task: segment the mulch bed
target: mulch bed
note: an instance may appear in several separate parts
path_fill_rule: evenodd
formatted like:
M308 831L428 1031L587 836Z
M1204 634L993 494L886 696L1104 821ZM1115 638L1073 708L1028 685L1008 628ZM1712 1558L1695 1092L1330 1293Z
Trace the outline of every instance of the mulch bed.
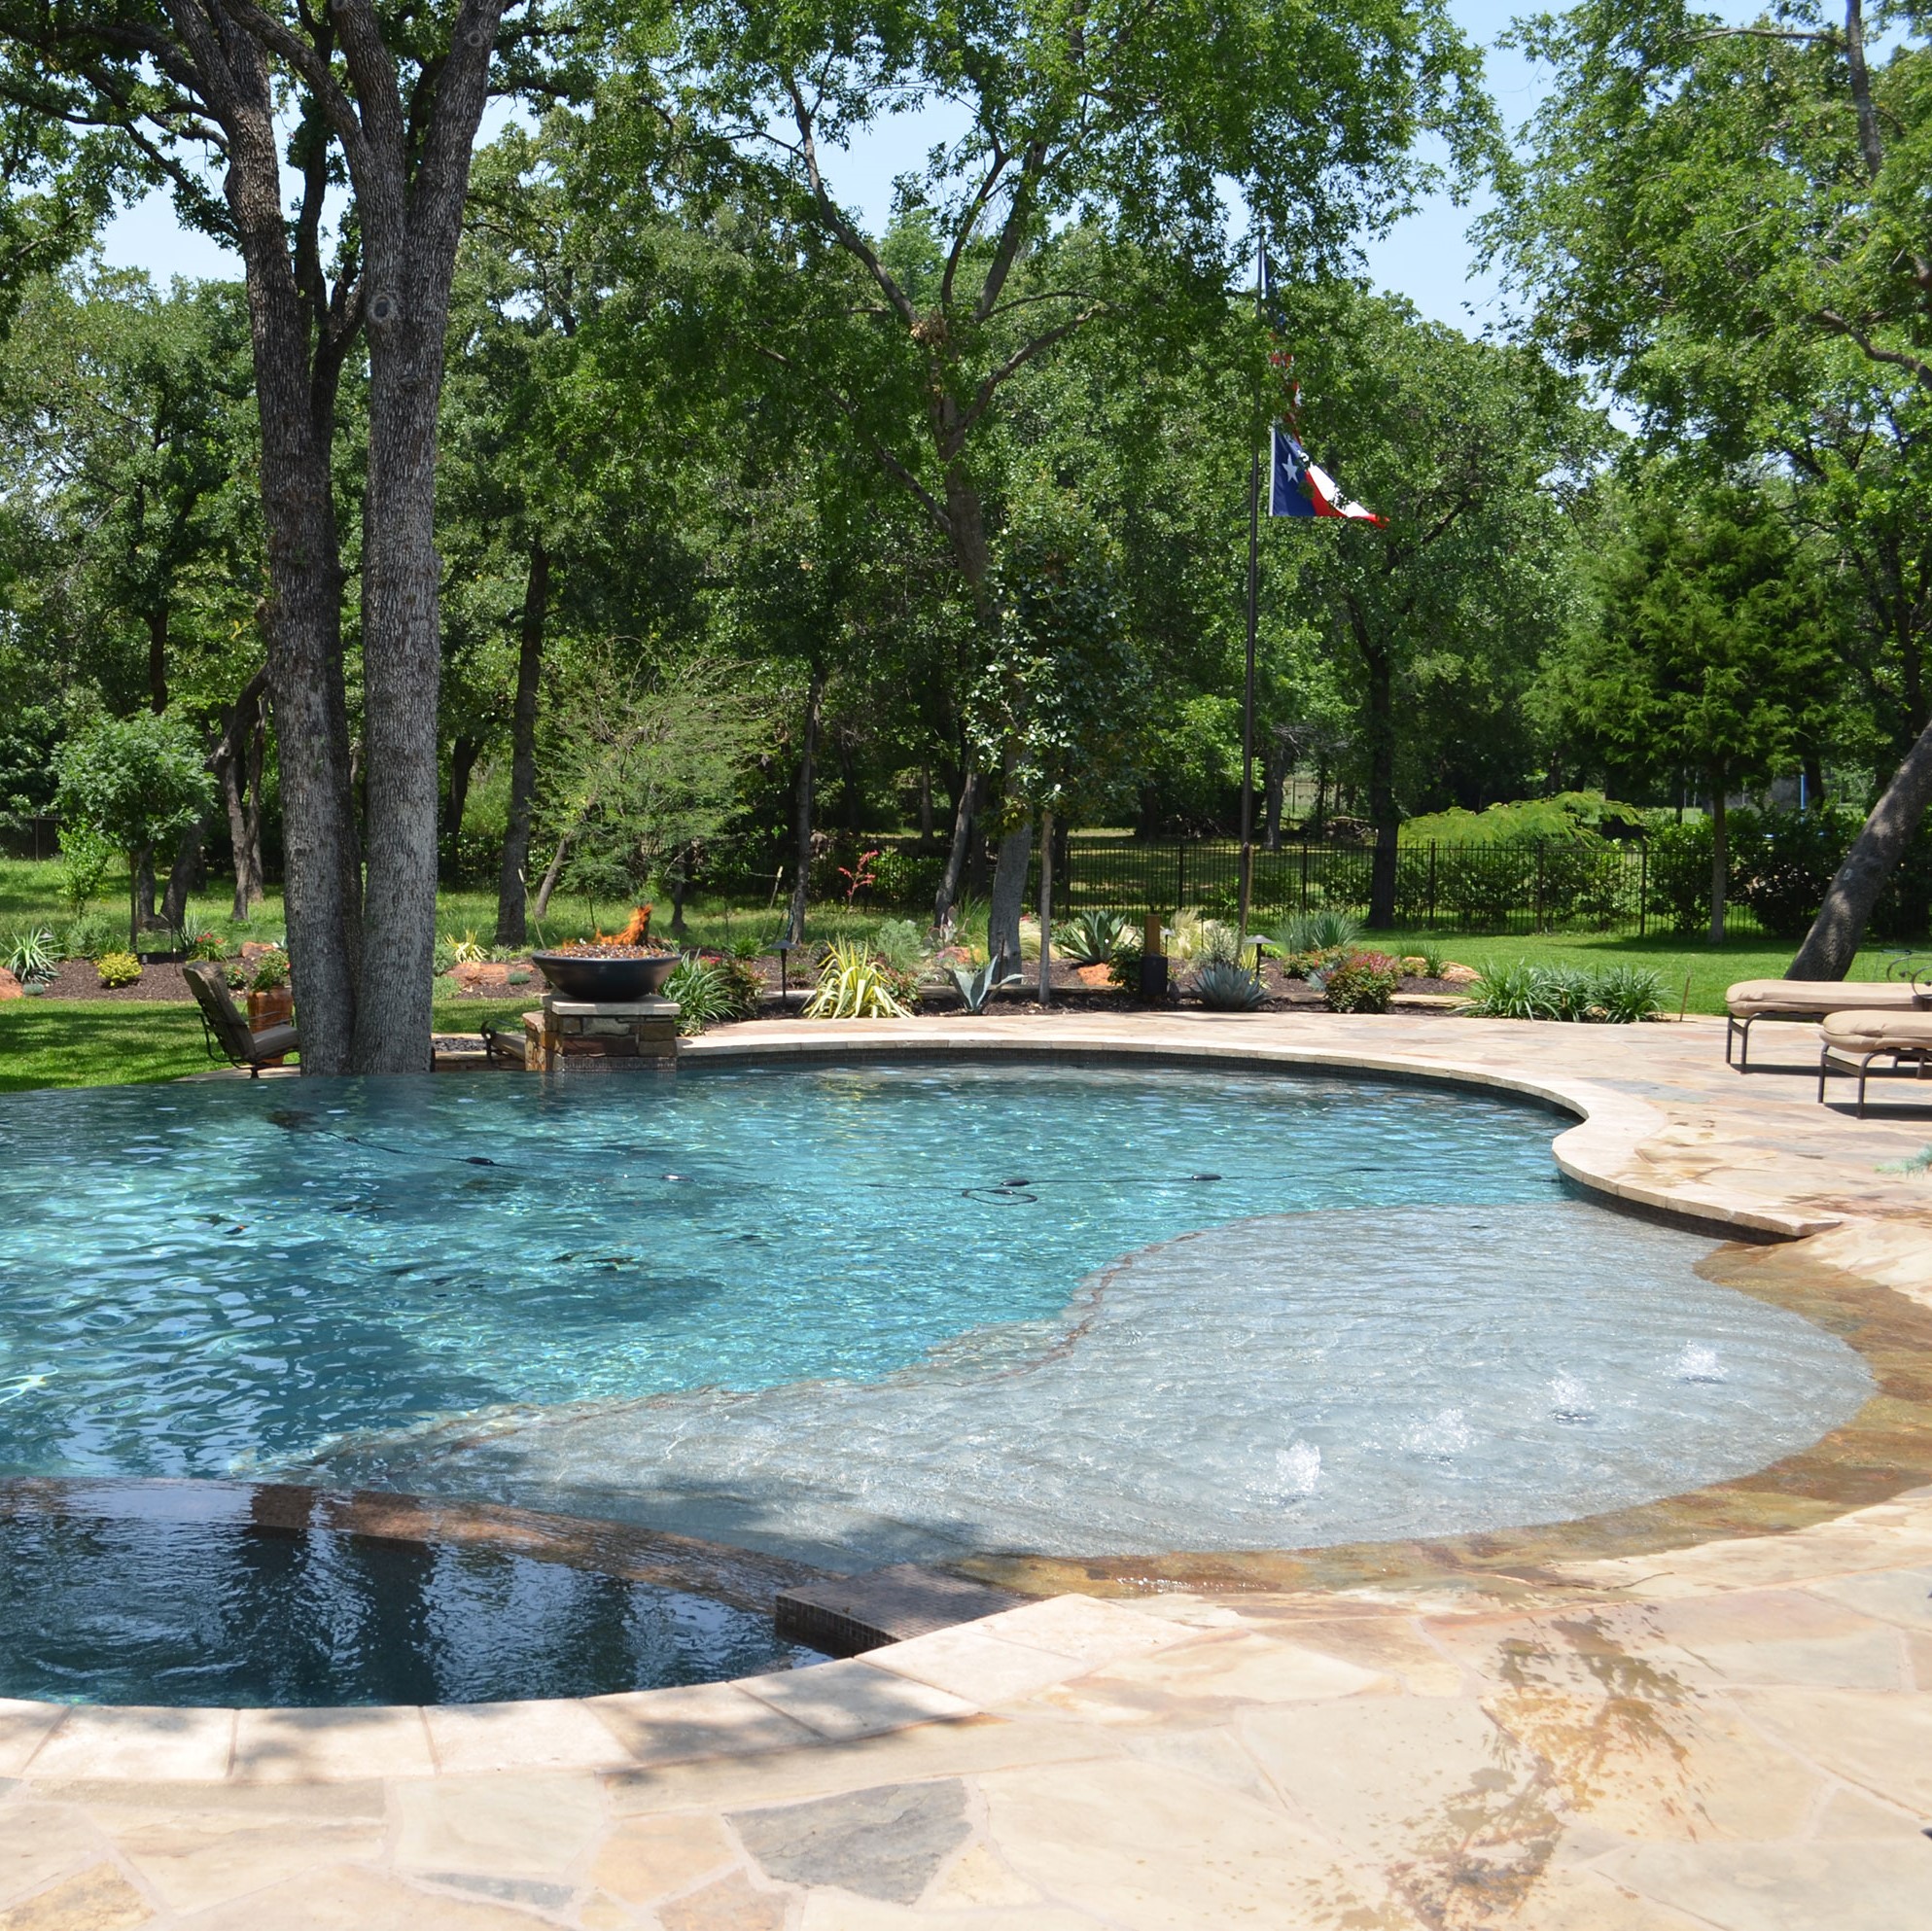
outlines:
M193 995L178 963L145 962L141 977L129 986L112 989L101 986L93 962L83 959L64 960L41 996L61 1001L100 1001L123 1002L193 1002Z

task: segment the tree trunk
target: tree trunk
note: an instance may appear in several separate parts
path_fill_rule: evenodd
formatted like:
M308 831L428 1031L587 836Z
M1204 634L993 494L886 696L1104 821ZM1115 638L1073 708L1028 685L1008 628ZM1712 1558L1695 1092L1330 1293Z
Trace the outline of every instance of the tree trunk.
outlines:
M540 885L532 916L539 922L545 916L550 897L559 880L570 843L570 833L565 833L560 839Z
M1025 819L1003 835L1000 843L992 888L988 930L989 955L996 961L1004 961L1008 969L1018 971L1021 961L1019 926L1033 843L1032 819Z
M972 833L983 785L983 776L968 763L963 778L948 856L934 902L933 924L936 930L945 928L959 899L968 858Z
M1266 850L1277 850L1280 846L1288 754L1285 746L1278 738L1266 748L1264 755L1264 839Z
M1820 909L1786 976L1793 979L1837 980L1844 977L1862 941L1875 904L1932 803L1932 724L1927 725L1896 771L1831 882Z
M185 932L187 921L187 898L199 869L207 824L205 818L183 829L179 839L160 904L159 919L175 933Z
M947 859L935 897L933 919L935 930L946 928L961 894L969 855L971 839L983 786L982 774L968 764L964 774Z
M457 864L468 791L475 763L480 754L482 740L472 737L458 737L452 742L450 781L443 825L443 838L452 867Z
M920 773L919 799L919 836L921 849L925 850L931 845L934 827L931 776L930 765L922 765Z
M141 852L133 881L133 930L136 940L141 932L151 928L156 918L156 879L153 848L151 844Z
M1720 768L1710 773L1710 817L1712 835L1709 943L1719 945L1724 942L1728 879L1728 825L1726 795L1726 773Z
M517 685L512 717L512 755L509 818L499 878L499 904L495 942L499 947L521 946L526 942L527 869L536 780L536 725L548 598L549 555L541 539L532 539L520 633Z
M169 610L164 602L151 608L148 614L149 646L148 652L149 702L153 713L158 716L165 712L169 699L167 665L169 631Z
M1368 923L1371 928L1385 930L1394 926L1399 825L1393 787L1395 731L1393 715L1391 667L1388 652L1368 647L1358 623L1357 640L1361 646L1368 676L1370 760L1369 815L1375 832Z
M825 679L823 673L815 664L810 674L794 796L794 875L788 912L787 942L795 945L803 941L809 893L816 780L816 764Z
M693 848L687 845L681 853L670 878L673 907L670 934L673 938L682 938L685 933L685 903L689 889L693 859Z
M212 762L221 785L233 856L234 887L231 915L236 920L246 919L263 895L261 849L261 787L264 731L261 702L267 679L265 666L253 677L238 695Z
M1043 1011L1050 1007L1051 992L1053 843L1054 814L1044 808L1041 814L1040 846L1041 860L1038 904L1040 942L1038 968L1038 1001Z

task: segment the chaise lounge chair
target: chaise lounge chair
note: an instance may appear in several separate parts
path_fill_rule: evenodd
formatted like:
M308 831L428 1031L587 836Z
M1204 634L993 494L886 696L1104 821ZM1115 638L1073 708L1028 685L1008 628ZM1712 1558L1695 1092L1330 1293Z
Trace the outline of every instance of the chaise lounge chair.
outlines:
M1906 1014L1926 1009L1914 1003L1915 987L1908 980L1870 982L1850 986L1841 981L1809 981L1779 979L1757 979L1734 983L1726 992L1727 1021L1726 1065L1732 1064L1734 1045L1742 1045L1736 1063L1739 1071L1747 1070L1750 1027L1758 1020L1801 1021L1815 1024L1854 1006L1861 1012Z
M217 1050L236 1067L247 1066L251 1078L259 1077L261 1067L299 1048L299 1031L293 1025L279 1024L255 1034L230 995L222 966L206 961L194 961L183 966L183 972L199 1008L211 1058Z
M1825 1100L1827 1076L1835 1071L1855 1073L1858 1080L1857 1116L1865 1116L1867 1079L1873 1060L1889 1057L1897 1067L1915 1062L1922 1081L1932 1064L1932 1008L1909 1013L1868 1010L1844 1010L1827 1015L1820 1028L1823 1043L1820 1056L1818 1097L1821 1104Z

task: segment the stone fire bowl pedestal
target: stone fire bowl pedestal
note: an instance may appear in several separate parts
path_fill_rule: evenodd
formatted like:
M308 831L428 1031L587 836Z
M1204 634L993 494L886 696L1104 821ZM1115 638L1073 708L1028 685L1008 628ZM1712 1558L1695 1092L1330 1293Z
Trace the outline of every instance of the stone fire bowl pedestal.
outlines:
M681 1012L677 1001L659 998L615 1002L571 1001L553 994L544 996L541 1010L524 1014L527 1071L567 1074L675 1070Z

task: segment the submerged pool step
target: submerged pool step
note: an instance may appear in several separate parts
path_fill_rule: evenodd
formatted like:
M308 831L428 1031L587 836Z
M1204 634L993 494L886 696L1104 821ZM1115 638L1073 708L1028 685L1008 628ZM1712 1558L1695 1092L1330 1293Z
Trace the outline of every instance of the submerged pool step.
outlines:
M774 1625L780 1640L799 1642L832 1656L849 1656L1016 1607L1028 1597L915 1564L899 1564L847 1577L830 1577L783 1590L775 1597Z

